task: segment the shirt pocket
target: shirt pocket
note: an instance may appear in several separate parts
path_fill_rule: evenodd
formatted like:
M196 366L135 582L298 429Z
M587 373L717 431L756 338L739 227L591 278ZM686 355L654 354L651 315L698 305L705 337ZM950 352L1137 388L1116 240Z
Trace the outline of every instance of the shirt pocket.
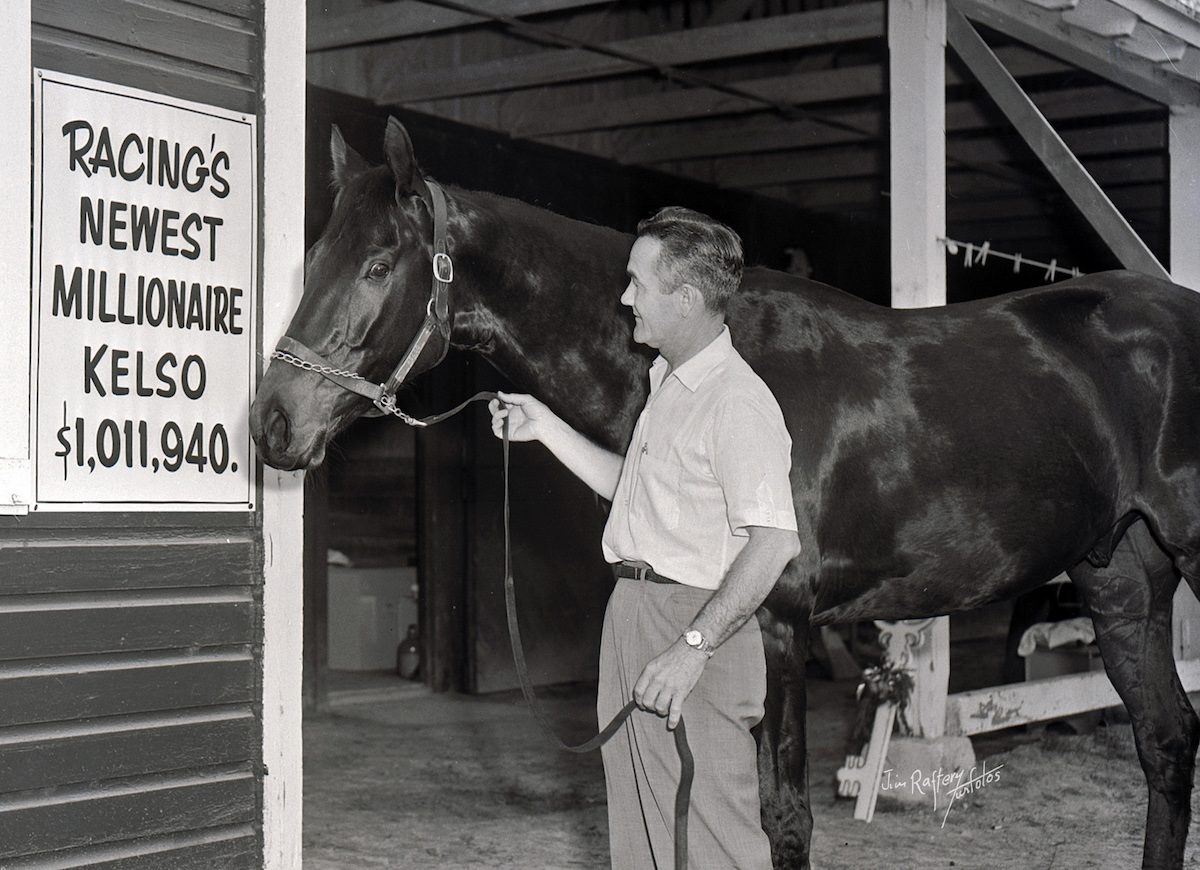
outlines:
M653 529L670 530L678 527L680 518L680 502L681 468L676 464L644 454L641 458L638 473L638 489L632 511L637 519Z

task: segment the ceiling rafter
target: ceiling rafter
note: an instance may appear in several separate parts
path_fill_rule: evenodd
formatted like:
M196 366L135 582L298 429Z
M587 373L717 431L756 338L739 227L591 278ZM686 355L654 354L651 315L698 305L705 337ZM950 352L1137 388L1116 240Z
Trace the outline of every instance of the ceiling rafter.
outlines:
M403 2L386 3L336 15L310 15L308 22L307 51L311 52L368 44L489 23L491 18L485 13L474 14L411 0ZM508 16L521 17L554 12L562 12L609 4L613 0L488 0L489 9Z
M790 202L797 207L871 221L888 221L885 0L672 0L670 5L628 0L323 0L323 6L343 13L311 16L309 81L527 140ZM1167 106L1200 105L1200 18L1168 0L949 0L951 6L979 23L992 51L1072 151L1111 189L1111 201L1155 239L1165 239ZM949 218L975 233L1049 237L1021 244L1026 252L1063 242L1050 228L1066 201L958 57L948 52L946 116Z
M782 122L766 118L747 120L734 127L726 125L710 132L693 131L687 136L645 136L623 148L617 156L622 163L643 165L757 152L805 148L861 141L865 135L880 135L879 115L867 109L829 116L842 122L843 128L831 128L808 121ZM1061 121L1079 118L1123 118L1132 113L1154 110L1156 106L1134 95L1115 91L1105 86L1097 85L1043 93L1035 99L1043 113L1052 120ZM951 100L946 107L946 132L952 134L986 130L994 126L994 118L972 100Z
M724 160L712 174L713 181L721 187L755 189L777 185L809 181L868 176L882 176L886 169L885 157L876 149L848 148L824 149L799 156L788 153L732 157ZM1097 182L1106 184L1141 181L1161 175L1164 169L1162 158L1155 156L1123 157L1089 160L1088 167ZM947 158L952 167L978 170L980 163L993 162L1002 165L1012 160L1012 155L998 145L991 154L981 153L975 144L952 140L946 146ZM1027 185L1022 171L1011 175L1012 184L1018 187ZM994 176L1000 175L994 166L987 171Z
M1172 74L1161 66L1126 51L1117 63L1113 63L1114 39L1091 33L1081 28L1072 28L1062 22L1061 10L1046 9L1025 0L953 0L953 4L968 18L1055 56L1150 99L1169 105L1200 103L1200 83Z
M601 100L524 118L508 129L513 136L530 138L639 125L743 113L761 108L757 101L701 88L682 88L614 100ZM884 73L880 64L865 64L847 68L796 73L737 82L739 89L773 100L791 99L800 105L876 96L882 92Z
M388 104L412 104L433 100L591 79L639 71L651 67L684 65L760 55L772 52L882 37L885 4L879 0L859 4L631 38L596 46L607 54L576 47L536 52L463 66L445 69L393 76L380 86L377 101ZM636 56L638 60L626 59L616 55Z
M759 108L755 101L702 89L683 88L618 99L604 99L525 117L504 129L515 137L528 138L637 125L741 113ZM884 70L882 64L862 64L839 68L795 73L736 82L739 89L773 100L789 99L801 105L878 96L884 91ZM997 52L1016 77L1023 77L1068 71L1071 67L1058 61L1016 46L1009 46ZM952 68L946 72L947 85L959 84L965 79Z

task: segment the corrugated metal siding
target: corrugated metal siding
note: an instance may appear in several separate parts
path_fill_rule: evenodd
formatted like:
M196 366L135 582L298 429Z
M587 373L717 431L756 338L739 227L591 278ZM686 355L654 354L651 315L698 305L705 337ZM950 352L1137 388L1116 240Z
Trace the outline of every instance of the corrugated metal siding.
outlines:
M0 869L19 870L84 867L122 870L261 867L261 734L262 554L260 518L254 514L41 514L18 518L0 517ZM252 114L259 110L261 8L251 0L88 0L33 0L33 64Z

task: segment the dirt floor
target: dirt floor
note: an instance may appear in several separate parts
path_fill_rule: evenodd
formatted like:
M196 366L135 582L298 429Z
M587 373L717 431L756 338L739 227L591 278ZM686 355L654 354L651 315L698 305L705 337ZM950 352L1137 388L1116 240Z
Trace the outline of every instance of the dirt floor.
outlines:
M598 754L578 757L551 748L517 694L482 697L438 695L395 679L395 683L341 694L330 711L305 720L304 870L369 870L379 868L606 868L607 831L603 777ZM853 800L834 800L834 773L842 762L852 713L854 682L810 681L810 758L815 829L811 854L817 870L956 867L994 870L1140 867L1146 795L1128 724L1104 725L1087 735L1007 733L976 741L976 755L1001 777L945 810L879 811L870 824L853 820ZM545 703L564 740L583 740L596 731L592 694L585 687L544 693ZM1200 824L1193 820L1186 866L1200 866Z

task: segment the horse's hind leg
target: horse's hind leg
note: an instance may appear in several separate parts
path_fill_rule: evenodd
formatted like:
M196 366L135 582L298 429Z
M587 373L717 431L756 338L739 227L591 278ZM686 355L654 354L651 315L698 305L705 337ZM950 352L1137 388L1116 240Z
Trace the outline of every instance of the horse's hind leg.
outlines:
M813 819L809 804L806 739L806 701L805 668L808 626L807 621L798 626L783 623L766 614L760 614L767 667L767 694L764 717L758 729L760 794L762 802L762 823L771 843L773 864L780 870L807 870Z
M1172 562L1158 545L1142 520L1129 528L1106 567L1098 568L1085 562L1068 571L1090 611L1107 673L1125 705L1132 721L1136 746L1149 789L1143 868L1173 870L1182 866L1189 821L1195 755L1200 734L1200 722L1179 681L1172 654L1171 631L1171 604L1178 581Z

